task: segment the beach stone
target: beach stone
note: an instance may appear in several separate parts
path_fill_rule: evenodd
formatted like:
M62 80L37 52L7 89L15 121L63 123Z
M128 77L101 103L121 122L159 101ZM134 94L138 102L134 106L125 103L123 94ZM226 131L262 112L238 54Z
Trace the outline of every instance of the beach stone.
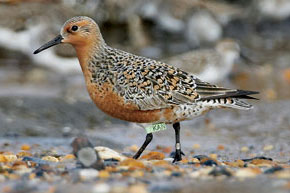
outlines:
M230 177L228 176L232 176L232 173L225 167L220 166L218 167L214 167L213 170L208 174L211 175L216 176L220 176L224 175Z
M238 170L237 170L235 174L236 177L243 178L253 178L260 174L261 174L261 170L257 168L242 168Z
M94 193L108 193L110 190L111 189L109 185L105 183L100 183L95 185L94 184L92 191Z
M159 152L149 152L149 153L142 156L141 159L154 160L162 160L166 157L165 156L163 153Z
M130 186L128 189L128 193L148 193L148 192L145 185L141 184L137 184Z
M126 159L126 157L115 151L107 147L101 146L96 146L98 147L94 147L94 148L99 154L101 158L101 159L106 160L112 159L120 161L122 161Z
M241 148L241 152L248 152L249 150L250 149L246 146L244 146Z
M89 168L87 169L81 169L79 172L79 176L81 180L86 181L94 179L98 177L99 175L99 171L98 171L94 169Z
M218 164L215 160L209 159L203 162L201 162L202 165L207 166L211 166L218 165Z
M15 155L1 155L0 153L0 162L13 162L17 160L17 156Z
M140 161L130 158L126 159L120 162L120 166L128 166L130 168L141 168L141 169L145 168L145 165Z
M280 171L284 169L280 166L276 166L271 168L270 168L264 171L265 174L272 174L278 171Z
M274 146L272 145L267 145L263 147L264 152L265 151L268 151L273 150Z
M48 161L51 162L59 162L59 161L56 157L50 156L45 156L41 158L43 159L42 160Z
M205 155L196 155L192 157L195 158L201 161L201 160L206 159L210 158L209 157Z

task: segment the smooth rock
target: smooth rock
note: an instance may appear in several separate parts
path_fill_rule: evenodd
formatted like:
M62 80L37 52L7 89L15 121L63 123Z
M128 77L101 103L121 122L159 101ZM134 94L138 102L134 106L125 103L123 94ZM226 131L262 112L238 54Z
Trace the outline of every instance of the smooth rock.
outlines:
M126 159L126 157L115 151L107 147L99 146L98 146L94 148L99 154L102 159L105 160L113 159L117 160L122 161Z
M97 170L93 169L81 169L79 172L79 176L81 180L85 181L94 179L98 177L99 173Z
M104 183L99 183L101 184L97 184L93 186L92 192L95 193L108 193L110 191L110 187L109 185Z

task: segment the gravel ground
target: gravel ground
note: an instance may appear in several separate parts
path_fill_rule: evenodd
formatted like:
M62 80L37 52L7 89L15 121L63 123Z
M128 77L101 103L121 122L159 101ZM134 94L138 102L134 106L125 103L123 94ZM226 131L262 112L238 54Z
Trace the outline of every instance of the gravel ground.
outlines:
M83 191L90 192L231 192L289 192L290 176L290 151L289 147L290 129L289 131L290 121L289 117L290 101L284 100L273 102L260 101L255 103L255 109L250 111L218 110L210 112L207 117L200 117L194 120L182 123L182 147L186 155L180 163L172 164L170 156L174 142L174 132L170 125L167 130L154 134L154 139L152 143L144 153L145 157L140 160L136 161L130 159L144 139L146 133L136 125L113 119L102 113L89 101L69 103L63 99L57 98L32 97L0 97L0 126L1 130L0 147L0 189L4 192L75 192ZM86 133L93 144L97 146L104 146L112 148L117 154L105 159L106 169L100 171L82 168L77 164L77 160L71 153L70 142L81 133Z

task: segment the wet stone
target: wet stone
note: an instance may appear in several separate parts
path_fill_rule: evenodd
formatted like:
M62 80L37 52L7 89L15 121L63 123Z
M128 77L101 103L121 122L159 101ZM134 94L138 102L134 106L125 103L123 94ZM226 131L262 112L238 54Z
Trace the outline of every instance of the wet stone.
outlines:
M103 161L100 156L97 150L95 150L95 149L87 137L79 137L75 138L71 145L72 146L74 155L76 156L81 165L85 168L90 168L88 167L94 168L99 170L104 169L104 166Z
M49 162L45 160L39 159L41 158L31 157L26 156L22 158L22 161L29 162L33 162L39 165L48 164L49 164Z
M265 174L272 174L278 171L280 171L284 169L280 166L275 166L277 167L273 167L264 171Z
M179 177L183 175L182 174L181 172L173 172L172 171L171 176L175 177Z
M217 166L218 165L216 161L210 159L208 160L204 161L206 162L201 163L202 165L207 166Z
M92 180L98 177L99 173L98 171L94 169L89 169L89 168L87 169L81 169L79 172L79 176L82 181Z
M216 167L212 168L214 169L209 173L209 175L216 176L220 176L224 175L229 177L233 175L232 174L227 168L220 166Z
M205 155L196 155L192 157L195 158L201 161L201 160L206 159L210 158L209 157Z
M255 157L247 159L242 159L242 161L247 162L249 162L253 160L260 159L272 161L274 160L271 158L266 157L262 156L257 156L259 157Z
M37 177L42 177L44 174L45 173L53 172L53 169L48 165L42 165L37 167L36 167L34 171L33 171Z
M94 148L98 153L101 159L106 160L117 160L121 161L126 159L127 158L114 150L107 147L99 146L95 147Z
M149 153L142 156L141 159L154 160L162 160L166 157L165 156L163 153L159 152L149 152Z
M105 167L110 166L114 166L118 165L120 161L115 159L105 159L104 162Z

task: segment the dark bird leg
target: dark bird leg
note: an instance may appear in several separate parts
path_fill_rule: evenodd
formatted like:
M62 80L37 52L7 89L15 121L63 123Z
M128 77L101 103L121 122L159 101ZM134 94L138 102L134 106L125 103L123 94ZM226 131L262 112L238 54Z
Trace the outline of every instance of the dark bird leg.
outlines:
M175 149L176 147L174 158L173 163L177 161L181 161L182 159L182 155L183 155L185 154L181 151L180 136L180 123L178 122L176 123L175 124L174 122L173 127L175 131L175 136L176 140Z
M152 133L148 133L146 136L145 142L143 144L136 154L132 157L135 159L138 159L143 152L151 141L152 141L153 137L153 134Z

